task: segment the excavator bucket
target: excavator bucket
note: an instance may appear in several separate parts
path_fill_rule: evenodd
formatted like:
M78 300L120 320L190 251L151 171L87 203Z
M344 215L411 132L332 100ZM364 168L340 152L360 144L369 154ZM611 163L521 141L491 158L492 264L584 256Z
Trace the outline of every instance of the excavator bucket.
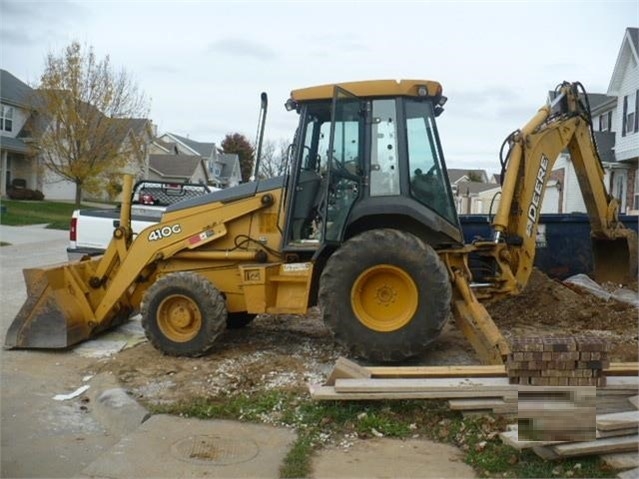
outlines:
M27 298L8 330L5 342L5 348L66 348L90 338L98 332L91 308L87 298L89 289L82 280L84 269L88 267L89 261L45 268L25 269L23 272L27 289Z
M613 239L592 237L592 241L594 265L594 276L596 281L600 283L607 282L613 282L619 284L625 284L637 280L638 268L638 240L637 233L630 229L621 230L617 238Z

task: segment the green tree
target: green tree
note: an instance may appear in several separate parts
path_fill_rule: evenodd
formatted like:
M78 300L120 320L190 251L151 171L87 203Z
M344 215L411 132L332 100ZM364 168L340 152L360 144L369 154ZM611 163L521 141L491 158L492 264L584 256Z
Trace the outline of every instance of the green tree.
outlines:
M109 56L101 60L97 59L91 47L83 47L75 40L59 54L50 52L46 58L44 71L33 99L33 109L38 114L32 125L41 162L44 168L75 184L75 203L79 207L84 190L96 192L106 185L105 177L133 164L141 170L144 162L146 144L135 135L133 124L148 114L147 101L125 70L115 71L111 66Z
M255 159L255 150L252 144L244 135L237 133L227 134L221 143L221 153L237 154L239 158L242 179L242 183L248 181L252 173Z

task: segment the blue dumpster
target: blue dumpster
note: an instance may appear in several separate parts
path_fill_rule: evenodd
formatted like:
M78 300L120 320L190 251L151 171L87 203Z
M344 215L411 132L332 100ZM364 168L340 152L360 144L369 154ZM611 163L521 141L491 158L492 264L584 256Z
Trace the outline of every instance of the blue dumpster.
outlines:
M587 214L572 213L574 214L542 214L539 223L535 261L535 266L550 277L558 279L563 279L579 273L588 274L593 271L593 259L590 235L590 224ZM486 215L460 215L460 220L466 243L470 243L478 237L491 238L490 218ZM637 231L639 227L639 216L621 215L620 219L626 226Z

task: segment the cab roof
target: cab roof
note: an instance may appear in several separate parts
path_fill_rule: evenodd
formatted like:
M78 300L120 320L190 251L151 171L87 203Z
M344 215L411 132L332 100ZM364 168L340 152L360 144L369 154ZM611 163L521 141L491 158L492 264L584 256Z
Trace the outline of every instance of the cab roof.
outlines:
M436 97L441 96L442 92L442 87L439 82L427 80L371 80L365 81L349 82L323 85L294 90L291 93L291 98L297 102L303 101L329 99L333 97L335 85L359 97L413 96L423 96L418 93L419 87L426 87L429 97Z

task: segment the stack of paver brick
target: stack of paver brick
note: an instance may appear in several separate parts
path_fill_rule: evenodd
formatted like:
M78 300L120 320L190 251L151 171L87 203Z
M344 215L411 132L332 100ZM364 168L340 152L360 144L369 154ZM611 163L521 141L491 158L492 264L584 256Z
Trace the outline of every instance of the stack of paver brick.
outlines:
M605 386L605 379L602 369L609 367L608 354L611 345L603 339L592 336L548 336L543 337L515 338L511 343L511 352L506 363L507 372L510 384L549 386Z

